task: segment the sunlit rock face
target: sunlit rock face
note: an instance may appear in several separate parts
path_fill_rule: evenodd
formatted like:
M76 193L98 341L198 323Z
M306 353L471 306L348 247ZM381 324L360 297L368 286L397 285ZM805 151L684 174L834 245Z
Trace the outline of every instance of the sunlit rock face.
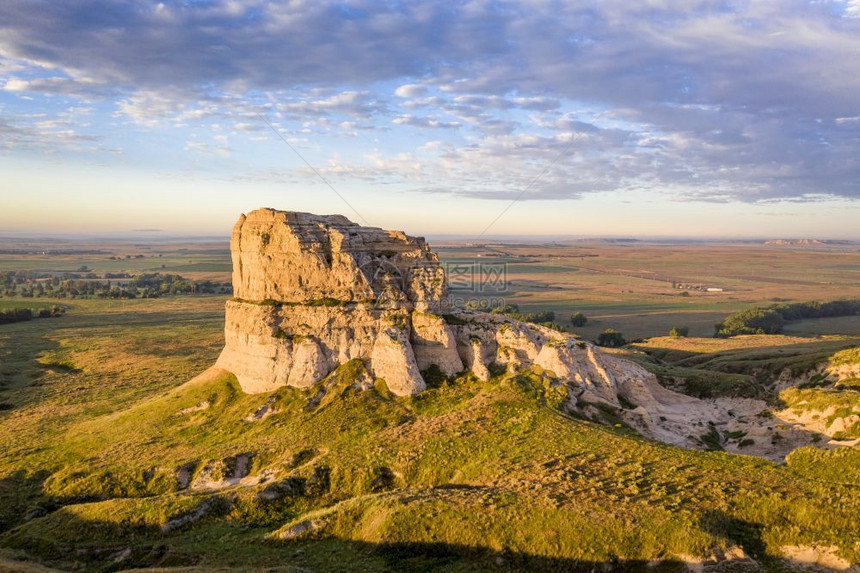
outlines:
M393 393L408 396L426 388L421 371L436 363L449 376L463 370L452 332L439 313L447 301L444 272L423 238L412 237L400 232L360 226L339 215L326 216L261 209L240 217L230 237L235 299L227 303L225 327L226 344L217 365L235 374L245 392L265 392L284 385L306 387L320 380L339 365L356 358L364 360L373 375L384 380Z
M446 296L444 276L436 255L432 253L423 238L411 237L401 232L360 226L339 215L319 216L311 214L260 209L240 218L234 227L231 237L231 253L233 264L233 285L236 298L251 301L269 300L287 303L306 303L329 298L342 302L359 303L386 301L398 306L428 309L437 306Z

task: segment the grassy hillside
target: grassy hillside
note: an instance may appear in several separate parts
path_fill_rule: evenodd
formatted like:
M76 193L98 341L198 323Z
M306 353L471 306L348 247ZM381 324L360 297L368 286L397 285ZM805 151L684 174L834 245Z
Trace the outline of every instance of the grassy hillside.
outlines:
M659 560L658 570L681 570L684 561L718 555L738 545L758 561L775 568L785 546L833 546L841 558L860 562L858 476L841 470L853 460L814 452L793 454L785 467L751 457L684 451L637 437L624 428L607 427L567 417L557 408L563 396L547 377L536 372L481 382L468 375L411 398L393 398L382 384L362 393L351 386L363 366L349 362L323 383L304 391L286 387L270 394L244 395L231 375L214 370L185 383L214 359L220 344L220 299L189 298L133 302L127 307L92 301L72 305L66 317L5 326L0 335L4 411L0 411L0 545L10 559L37 559L49 565L109 571L138 567L262 567L371 570L591 570L596 564L613 563L642 570Z
M841 335L806 337L779 335L746 335L726 339L689 337L657 337L631 345L632 353L626 354L659 376L665 383L691 395L704 398L723 396L756 397L779 402L778 392L774 390L776 382L811 377L828 365L855 359L860 338Z

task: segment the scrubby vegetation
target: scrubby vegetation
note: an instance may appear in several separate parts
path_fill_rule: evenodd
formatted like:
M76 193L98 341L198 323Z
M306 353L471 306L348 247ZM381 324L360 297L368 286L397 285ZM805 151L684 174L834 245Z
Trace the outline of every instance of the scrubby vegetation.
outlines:
M811 301L807 302L777 305L773 307L786 321L819 318L827 318L860 315L860 299L848 299L825 302Z
M688 336L689 332L689 327L673 327L669 332L669 336L675 338L684 337Z
M528 313L521 313L517 304L506 304L488 310L493 314L502 314L519 321L528 322L555 329L560 331L564 330L559 325L554 322L556 317L554 311L543 311Z
M860 449L850 448L841 448L826 450L810 447L798 448L785 459L789 468L800 475L811 477L826 482L831 482L849 484L860 486Z
M830 358L829 362L832 366L855 365L860 365L860 346L849 348L836 353Z
M576 312L571 315L571 322L574 327L581 327L586 325L588 321L587 317L582 313L580 312Z
M806 388L802 389L793 387L781 392L779 396L784 403L786 407L798 414L809 413L817 418L824 429L832 428L834 423L838 421L842 425L837 429L829 431L835 439L849 439L860 438L860 393L850 390L819 388ZM843 420L850 420L847 424Z
M663 365L645 364L647 368L656 374L662 385L684 394L698 398L705 399L724 397L747 398L758 398L766 396L766 391L756 381L753 377L741 374L732 374L692 368L682 368Z
M703 398L728 397L753 397L775 400L779 399L771 386L781 377L798 378L801 385L808 387L834 384L825 372L817 372L820 368L835 361L846 364L856 352L856 347L860 342L857 338L835 336L815 338L802 338L777 335L756 335L719 339L707 338L661 337L635 343L632 347L638 352L627 355L656 374L664 385L690 395Z
M715 325L716 337L726 337L747 334L777 334L782 332L785 321L781 314L772 308L753 308L729 316L721 323Z

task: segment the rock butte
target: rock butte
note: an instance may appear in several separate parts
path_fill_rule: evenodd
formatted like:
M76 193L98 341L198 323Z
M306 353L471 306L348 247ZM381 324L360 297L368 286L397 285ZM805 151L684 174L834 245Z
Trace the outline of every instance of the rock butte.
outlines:
M570 406L605 403L619 409L626 421L645 434L666 442L689 446L690 425L725 418L725 412L715 406L662 388L652 374L634 363L604 353L590 343L568 334L498 315L449 308L444 271L423 238L409 236L401 232L360 226L339 215L325 216L261 208L239 218L231 234L234 298L226 304L225 345L216 366L234 374L245 393L269 392L285 385L304 388L317 384L340 365L359 358L364 366L354 385L368 390L376 379L382 379L391 393L404 397L427 389L422 372L435 365L447 377L468 370L483 381L489 379L492 365L512 371L536 366L552 376L556 385L568 388ZM620 408L619 395L626 402L627 409Z

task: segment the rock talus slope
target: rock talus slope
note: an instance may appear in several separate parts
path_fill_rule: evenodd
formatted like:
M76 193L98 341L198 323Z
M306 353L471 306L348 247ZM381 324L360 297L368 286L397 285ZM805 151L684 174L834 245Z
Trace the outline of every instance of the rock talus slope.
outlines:
M443 269L423 238L411 237L400 232L360 226L339 215L329 216L261 209L240 217L231 234L234 297L226 306L225 345L216 366L233 373L246 393L268 392L282 386L307 387L323 379L341 364L360 358L372 377L383 380L391 392L404 397L427 389L422 372L434 366L448 376L467 370L486 381L493 366L510 372L539 367L568 391L570 407L603 404L617 408L628 422L642 432L663 441L690 446L690 424L703 425L724 416L716 407L660 387L653 375L634 363L602 353L598 348L571 335L494 314L449 309Z

